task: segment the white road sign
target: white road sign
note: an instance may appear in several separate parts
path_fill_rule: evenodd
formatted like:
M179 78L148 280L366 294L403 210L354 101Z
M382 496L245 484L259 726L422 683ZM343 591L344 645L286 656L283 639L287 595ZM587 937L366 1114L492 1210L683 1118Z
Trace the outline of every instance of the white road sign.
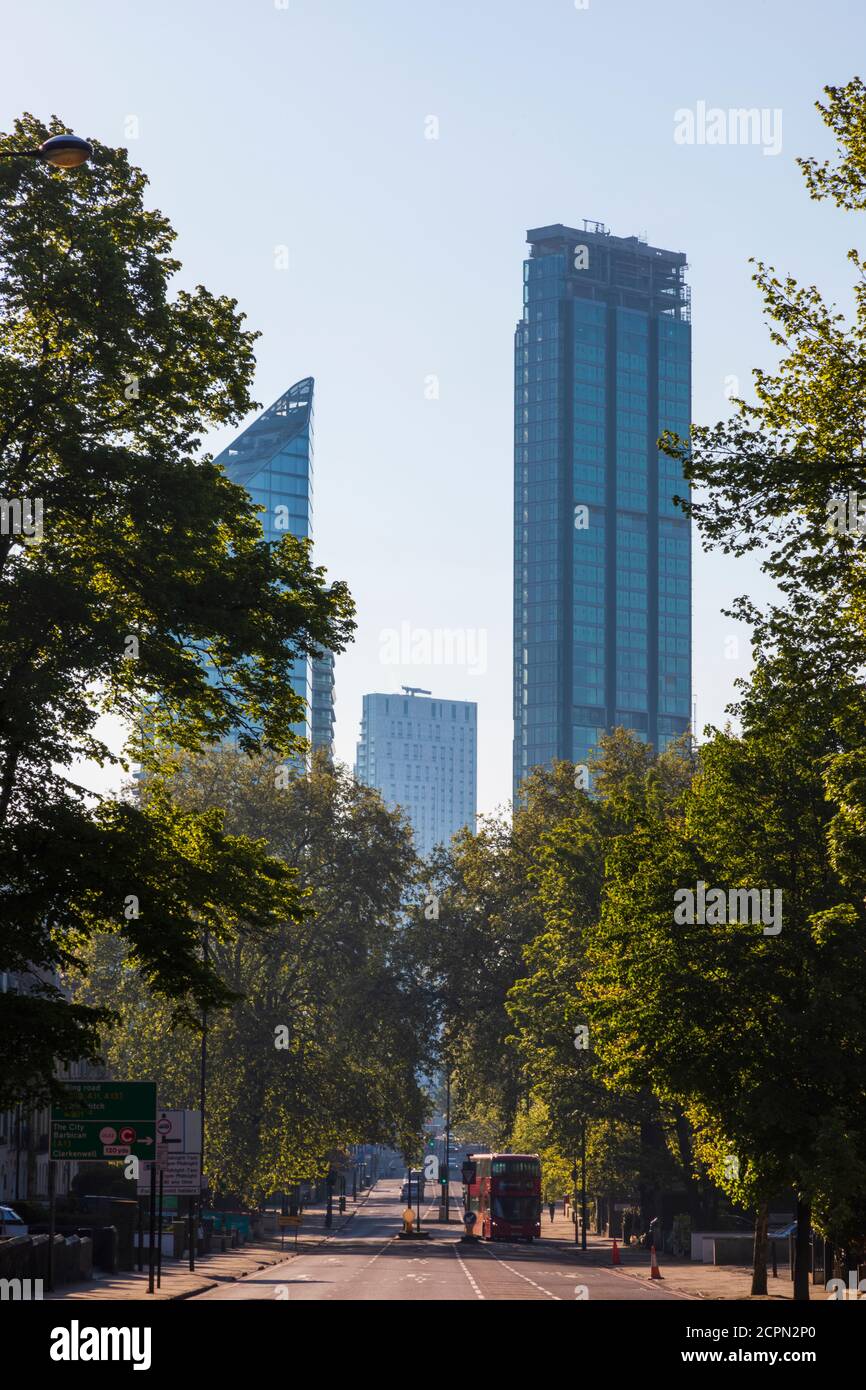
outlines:
M200 1155L196 1153L186 1154L175 1151L169 1151L160 1156L162 1161L157 1163L157 1171L161 1169L163 1176L163 1195L199 1195L201 1182ZM150 1191L150 1172L153 1165L149 1162L140 1162L138 1189L140 1195L148 1195Z
M157 1148L182 1153L201 1154L201 1112L197 1110L170 1110L156 1109Z

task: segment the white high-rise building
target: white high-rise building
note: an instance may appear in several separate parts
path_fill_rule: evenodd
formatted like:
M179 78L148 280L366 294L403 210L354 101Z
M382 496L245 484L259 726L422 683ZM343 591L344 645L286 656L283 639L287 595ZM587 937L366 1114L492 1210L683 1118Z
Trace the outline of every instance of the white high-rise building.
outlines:
M360 741L357 746L355 773L358 780L378 790L388 807L402 807L412 820L418 852L426 857L437 843L448 844L453 834L465 826L475 829L477 769L477 703L439 699L405 686L400 694L373 693L364 696Z

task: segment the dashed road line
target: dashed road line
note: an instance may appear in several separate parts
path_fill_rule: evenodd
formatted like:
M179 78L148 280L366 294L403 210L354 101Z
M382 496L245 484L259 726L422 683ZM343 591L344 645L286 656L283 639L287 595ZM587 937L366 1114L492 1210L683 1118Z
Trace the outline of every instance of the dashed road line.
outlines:
M563 1301L559 1296L546 1289L528 1276L515 1269L505 1261L486 1247L482 1245L480 1248L488 1255L502 1265L511 1272L543 1293L548 1297L556 1301Z
M478 1299L485 1300L486 1297L479 1287L474 1277L463 1260L456 1246L452 1247L461 1268L466 1276Z

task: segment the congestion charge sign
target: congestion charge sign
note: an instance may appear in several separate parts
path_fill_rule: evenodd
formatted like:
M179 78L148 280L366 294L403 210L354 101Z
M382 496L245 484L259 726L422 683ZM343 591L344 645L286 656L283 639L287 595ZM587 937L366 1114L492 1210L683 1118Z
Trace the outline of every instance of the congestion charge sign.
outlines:
M153 1158L156 1135L156 1084L148 1082L74 1081L60 1083L62 1095L51 1107L50 1158L54 1160L73 1159L79 1161L115 1159L133 1155L141 1159Z

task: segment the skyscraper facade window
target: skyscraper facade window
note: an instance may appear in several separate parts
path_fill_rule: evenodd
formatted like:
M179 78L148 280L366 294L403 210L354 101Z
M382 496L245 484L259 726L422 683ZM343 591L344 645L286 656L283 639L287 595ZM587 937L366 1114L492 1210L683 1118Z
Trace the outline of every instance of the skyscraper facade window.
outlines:
M372 693L364 696L361 735L357 748L355 771L357 780L377 789L389 808L402 807L411 818L418 852L426 857L439 842L447 845L454 834L465 826L475 829L477 772L477 703L427 698L407 688L400 694Z
M690 426L690 294L684 280L686 255L651 247L637 237L615 238L601 223L585 222L581 230L558 224L528 231L530 254L524 264L524 310L515 335L514 710L514 793L532 768L562 758L584 764L604 731L621 724L660 750L689 727L691 699L691 563L689 523L671 499L688 494L679 465L657 450L657 439L666 428L686 437Z
M260 517L266 541L277 541L288 533L305 538L313 537L313 377L296 382L216 458L232 481L246 488L252 501L265 508ZM304 700L308 715L294 731L333 756L334 696L334 658L329 652L314 660L302 657L293 662L291 680L294 691Z

